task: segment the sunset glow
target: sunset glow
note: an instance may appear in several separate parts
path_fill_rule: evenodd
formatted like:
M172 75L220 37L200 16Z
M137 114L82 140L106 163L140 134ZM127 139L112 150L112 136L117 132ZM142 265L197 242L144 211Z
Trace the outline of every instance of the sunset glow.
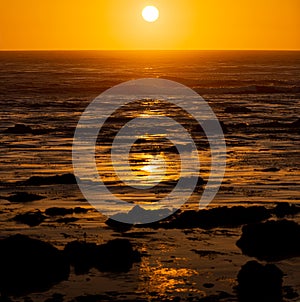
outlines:
M300 20L299 16L300 4L298 0L272 0L261 1L257 0L233 1L229 2L220 0L209 1L189 0L154 0L150 3L144 0L140 1L132 0L121 1L117 0L84 0L70 1L46 0L42 1L34 0L2 0L0 7L0 50L47 49L100 49L113 50L136 49L218 49L300 49ZM159 12L154 9L147 9L143 19L142 12L149 5L157 8Z

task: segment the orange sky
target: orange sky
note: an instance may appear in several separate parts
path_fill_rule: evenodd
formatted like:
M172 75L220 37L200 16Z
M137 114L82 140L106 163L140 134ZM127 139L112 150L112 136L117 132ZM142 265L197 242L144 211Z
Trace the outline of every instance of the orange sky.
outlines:
M0 0L0 49L127 49L300 49L300 0L150 0L4 0ZM141 16L141 10L147 5L155 5L160 11L160 19L154 23L146 23Z

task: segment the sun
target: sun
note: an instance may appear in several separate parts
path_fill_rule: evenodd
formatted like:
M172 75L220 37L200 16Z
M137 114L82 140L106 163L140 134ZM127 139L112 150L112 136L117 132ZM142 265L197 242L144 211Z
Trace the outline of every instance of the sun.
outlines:
M159 10L154 6L147 6L143 9L142 14L142 15L145 21L150 22L155 22L159 17Z

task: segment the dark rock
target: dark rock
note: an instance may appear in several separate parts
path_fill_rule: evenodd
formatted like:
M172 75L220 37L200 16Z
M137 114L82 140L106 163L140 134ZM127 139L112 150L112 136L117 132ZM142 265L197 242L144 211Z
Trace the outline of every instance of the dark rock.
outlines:
M64 247L64 252L69 261L72 266L74 266L75 272L77 274L86 274L94 265L96 254L97 249L97 245L94 243L90 243L78 241L72 241L74 242L70 242Z
M77 274L82 274L88 272L90 268L94 267L101 271L120 272L124 272L128 271L132 266L134 262L140 262L140 253L132 248L131 242L126 239L116 239L107 242L106 244L98 245L91 243L82 242L78 241L74 241L67 244L64 251L68 258L70 262L74 267Z
M226 107L224 111L226 113L237 113L244 114L252 112L252 110L246 107L234 106L228 106L230 107Z
M129 212L125 213L119 213L112 216L111 215L111 219L124 223L131 224L145 224L160 220L161 219L167 217L173 213L170 210L166 209L151 210L147 210L137 205L136 204Z
M74 209L74 213L77 214L84 214L88 212L88 209L80 207L75 207Z
M54 293L51 298L46 299L45 302L63 302L64 298L64 295L58 293Z
M299 295L292 287L288 286L284 286L283 289L284 294L284 298L289 299L294 299L298 297L299 297Z
M32 227L36 226L40 224L44 221L46 217L42 214L40 210L39 210L32 212L28 212L21 214L16 215L13 219L15 221L21 223L26 224Z
M220 207L207 210L202 210L196 211L192 210L180 212L172 216L169 221L163 221L160 223L160 227L171 228L193 228L197 227L205 229L220 227L236 227L245 224L262 221L271 217L271 215L265 207L261 206L244 207L242 206L236 206L231 208L225 207Z
M28 179L29 180L18 182L18 184L25 185L30 185L37 186L44 185L63 184L76 184L76 178L74 175L74 174L69 173L67 174L51 176L33 176Z
M249 256L258 258L259 260L276 261L296 256L300 256L300 225L292 221L286 220L281 220L279 221L268 221L264 223L249 224L243 227L241 237L236 243L243 253Z
M204 282L203 287L208 288L213 288L215 285L212 283L205 283Z
M129 271L132 266L134 262L138 262L141 260L139 251L134 251L132 245L129 240L125 239L115 239L109 241L105 244L98 246L98 257L94 260L96 260L95 267L102 271L106 271L125 272Z
M117 221L113 219L110 218L105 221L105 223L106 225L113 229L117 232L118 232L122 233L130 230L133 226L133 225Z
M73 214L73 209L61 208L57 207L54 207L46 209L45 214L49 216L64 216L69 214Z
M48 290L53 285L68 278L69 274L69 265L62 252L57 249L50 244L39 240L33 239L23 235L15 235L4 239L0 240L0 249L1 253L0 264L0 290L2 294L24 295L33 292L38 292Z
M55 221L58 223L64 223L66 224L75 222L79 220L79 218L73 217L68 217L64 218L60 218Z
M88 212L88 209L83 208L79 207L71 208L67 208L54 207L46 209L45 214L49 216L63 216L73 214L73 213L78 214L83 214Z
M0 298L0 302L15 302L8 297L8 296L1 295Z
M16 192L15 194L10 196L6 198L7 200L13 203L22 203L35 201L40 200L46 198L46 197L35 194L30 194L26 192Z
M276 172L280 171L280 169L275 167L273 167L264 169L260 170L263 172Z
M282 218L289 215L295 215L299 213L300 213L300 207L296 205L291 205L287 202L281 202L276 205L276 206L273 210L273 212L277 217Z
M15 134L28 134L33 132L33 131L30 126L28 126L24 124L17 124L12 127L10 127L5 130L4 129L4 133Z
M238 274L238 284L237 289L240 302L282 302L282 284L283 272L276 266L272 264L268 264L264 266L259 263L255 261L249 261L242 267Z

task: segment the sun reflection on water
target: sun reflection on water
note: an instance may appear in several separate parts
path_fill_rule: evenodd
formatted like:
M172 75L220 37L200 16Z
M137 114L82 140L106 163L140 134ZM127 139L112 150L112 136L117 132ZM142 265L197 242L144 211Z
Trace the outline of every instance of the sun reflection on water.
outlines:
M141 280L140 284L139 291L146 293L150 296L154 294L159 297L159 296L163 297L167 296L170 297L173 295L180 295L180 293L197 293L200 297L206 293L196 288L196 284L190 281L194 276L198 276L199 274L197 271L189 268L179 267L178 268L172 267L167 267L162 263L158 260L156 264L151 264L147 259L141 264L140 271Z

